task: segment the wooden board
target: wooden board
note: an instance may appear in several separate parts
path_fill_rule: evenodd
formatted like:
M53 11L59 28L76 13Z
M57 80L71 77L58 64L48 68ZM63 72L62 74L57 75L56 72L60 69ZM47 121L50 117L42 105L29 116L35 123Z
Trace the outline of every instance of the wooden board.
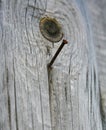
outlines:
M88 1L87 4L90 18L90 22L92 27L93 39L95 47L96 53L96 58L98 66L99 78L99 82L101 93L101 103L102 115L104 130L106 130L106 1L104 0L99 1L99 0L94 1L94 0L92 1Z
M9 0L0 1L0 60L1 58L0 67L0 130L102 130L102 126L100 108L100 92L98 82L98 74L96 64L94 48L94 44L92 36L92 30L88 13L86 5L84 1L80 0L35 0L15 0L7 1ZM62 41L54 44L46 40L41 34L39 28L39 24L40 18L47 16L55 18L60 22L62 27L63 27L64 37L69 43L63 49L53 65L51 70L48 71L47 66Z

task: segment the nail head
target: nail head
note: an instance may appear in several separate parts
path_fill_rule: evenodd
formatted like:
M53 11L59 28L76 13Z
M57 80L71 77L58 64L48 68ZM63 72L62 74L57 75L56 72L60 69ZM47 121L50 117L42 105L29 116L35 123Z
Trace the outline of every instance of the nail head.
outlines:
M63 43L66 44L68 44L68 41L64 39L63 38Z

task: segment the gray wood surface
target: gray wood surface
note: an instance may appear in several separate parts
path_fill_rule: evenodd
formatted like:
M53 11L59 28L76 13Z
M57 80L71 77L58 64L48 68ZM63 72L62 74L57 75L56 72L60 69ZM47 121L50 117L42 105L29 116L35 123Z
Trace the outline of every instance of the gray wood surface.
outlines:
M98 72L95 53L92 26L90 20L91 20L89 15L90 11L88 4L83 0L0 0L0 68L0 130L102 130L102 125L100 109L100 92L98 80ZM57 58L50 71L47 70L47 65L51 59L61 42L53 44L45 39L41 34L39 28L39 23L40 19L46 15L55 18L60 22L63 28L64 37L69 43L64 48L58 58Z
M106 130L106 0L88 0L87 4L89 12L90 20L92 28L94 45L95 45L96 54L96 58L98 66L99 74L99 82L101 93L101 95L102 115L104 130Z

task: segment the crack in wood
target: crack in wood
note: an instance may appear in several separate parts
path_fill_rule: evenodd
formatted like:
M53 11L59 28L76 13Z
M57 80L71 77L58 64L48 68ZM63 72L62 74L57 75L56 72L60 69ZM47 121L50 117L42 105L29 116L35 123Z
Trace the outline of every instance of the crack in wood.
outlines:
M9 93L8 91L8 110L9 120L9 124L10 130L11 130L11 105Z
M67 103L67 87L65 85L65 91L64 89L65 93L65 97Z
M51 128L52 126L52 112L51 99L52 94L51 85L49 84L52 84L51 73L51 71L49 67L48 68L48 64L47 66L48 77L48 81L49 91L49 101L50 111L51 123Z
M7 90L8 102L8 111L9 123L10 130L11 130L11 104L9 92L9 84L8 86L9 80L9 76L8 72L9 74L8 69L6 66L6 80Z
M14 79L14 93L15 105L15 114L16 126L16 130L19 130L18 125L18 113L17 108L18 110L17 105L17 95L16 84L15 75L16 77L15 73L15 69L14 58L13 61L13 67Z

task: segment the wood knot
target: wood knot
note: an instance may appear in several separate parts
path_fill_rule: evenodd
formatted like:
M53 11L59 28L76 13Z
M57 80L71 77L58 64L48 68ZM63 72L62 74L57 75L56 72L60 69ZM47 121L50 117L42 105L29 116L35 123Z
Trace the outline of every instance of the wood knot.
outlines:
M59 23L55 18L45 17L40 20L40 25L39 23L41 33L46 39L52 42L58 42L62 39L63 35L62 29L60 24Z

